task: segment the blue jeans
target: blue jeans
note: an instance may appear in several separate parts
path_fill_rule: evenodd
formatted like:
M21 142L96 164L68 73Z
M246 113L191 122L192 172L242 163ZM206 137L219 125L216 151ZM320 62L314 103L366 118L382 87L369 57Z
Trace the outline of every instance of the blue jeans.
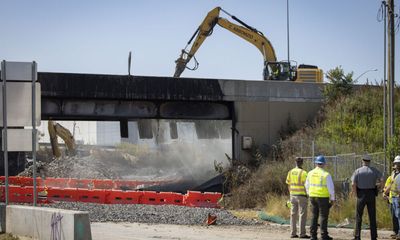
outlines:
M399 225L400 227L400 198L398 197L393 197L392 200L392 211L394 214L394 215L397 219ZM400 231L396 234L398 234L399 237L400 235Z
M393 232L397 235L399 231L399 221L395 214L393 205L394 204L390 203L388 205L392 220L392 225L393 229L392 227Z

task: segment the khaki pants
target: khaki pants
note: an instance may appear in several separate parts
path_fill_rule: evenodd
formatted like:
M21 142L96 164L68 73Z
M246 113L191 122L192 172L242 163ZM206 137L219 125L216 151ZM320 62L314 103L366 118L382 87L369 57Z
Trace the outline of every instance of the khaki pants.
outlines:
M302 236L306 235L306 226L307 214L308 200L306 196L291 196L290 199L292 205L291 210L290 224L291 226L291 235L297 235L297 222L299 218L300 232L300 236ZM300 219L299 217L300 214Z

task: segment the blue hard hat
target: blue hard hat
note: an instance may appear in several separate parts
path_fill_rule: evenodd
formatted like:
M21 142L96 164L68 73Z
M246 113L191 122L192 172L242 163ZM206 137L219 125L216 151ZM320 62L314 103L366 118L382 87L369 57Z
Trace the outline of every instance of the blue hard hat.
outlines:
M322 155L320 155L316 157L314 163L319 164L325 164L326 162L325 157Z

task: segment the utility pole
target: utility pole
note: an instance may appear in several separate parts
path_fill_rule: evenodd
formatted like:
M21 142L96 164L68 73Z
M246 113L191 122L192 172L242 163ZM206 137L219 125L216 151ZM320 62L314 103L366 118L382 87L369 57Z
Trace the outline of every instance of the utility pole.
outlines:
M384 30L384 45L384 65L383 92L383 138L384 158L384 176L386 176L387 172L387 149L387 138L388 134L387 125L387 107L388 109L387 102L387 77L386 73L387 59L386 53L387 49L387 6L386 1L382 1L383 10Z
M289 0L287 0L287 49L288 53L287 51L288 56L287 58L290 65L290 52L289 37Z
M395 21L394 4L394 0L387 0L388 14L388 71L388 76L389 98L389 139L392 141L395 135L394 101L395 74Z

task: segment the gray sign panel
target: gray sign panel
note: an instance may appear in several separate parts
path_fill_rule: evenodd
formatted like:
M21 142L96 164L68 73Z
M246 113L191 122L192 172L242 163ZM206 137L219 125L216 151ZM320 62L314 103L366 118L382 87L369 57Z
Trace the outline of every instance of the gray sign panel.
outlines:
M15 127L32 126L32 83L28 82L7 82L7 127ZM39 126L41 118L41 98L40 83L36 83L36 125ZM3 103L2 90L3 86L1 84L0 89L0 127L4 126L3 125L3 111L1 107Z
M6 61L6 80L9 81L32 81L32 62L12 62ZM37 76L35 76L35 79L37 79Z
M9 152L24 151L32 151L32 129L7 129L7 149ZM38 150L38 141L36 141L36 150ZM4 151L4 142L3 140L2 151Z

